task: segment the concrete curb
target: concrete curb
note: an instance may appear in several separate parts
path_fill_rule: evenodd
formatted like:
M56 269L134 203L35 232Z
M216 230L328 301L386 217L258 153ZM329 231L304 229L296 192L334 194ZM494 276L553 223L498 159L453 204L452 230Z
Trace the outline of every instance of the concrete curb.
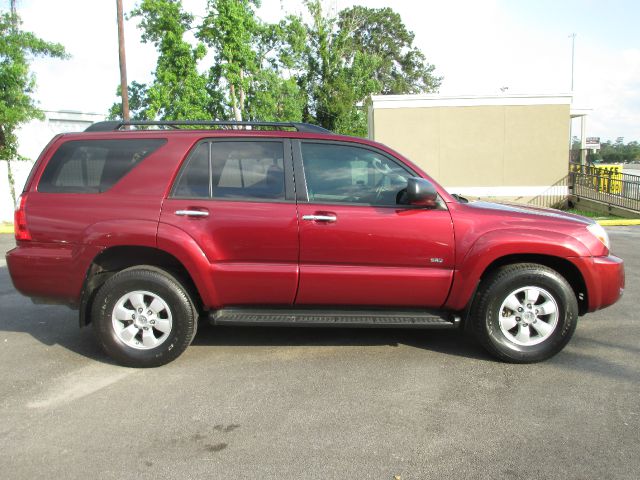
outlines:
M640 225L640 219L607 219L605 220L597 220L597 223L604 226L631 226Z

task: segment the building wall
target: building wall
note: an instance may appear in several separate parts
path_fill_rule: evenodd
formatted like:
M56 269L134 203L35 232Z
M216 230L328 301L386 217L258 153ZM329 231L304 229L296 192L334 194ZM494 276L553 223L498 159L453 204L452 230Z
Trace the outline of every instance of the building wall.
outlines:
M392 108L387 104L377 109L375 98L370 116L370 136L377 141L388 145L402 153L423 168L450 191L476 197L509 197L513 199L529 198L539 194L566 175L569 149L570 109L569 100L547 104L505 104L464 105L464 100L457 105L419 105L401 106L402 102Z

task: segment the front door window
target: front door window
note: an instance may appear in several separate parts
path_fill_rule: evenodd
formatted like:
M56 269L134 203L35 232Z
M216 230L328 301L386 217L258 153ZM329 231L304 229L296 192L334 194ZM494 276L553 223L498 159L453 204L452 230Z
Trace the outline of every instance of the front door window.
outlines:
M411 174L395 162L369 149L336 144L302 143L302 150L309 200L313 203L341 203L377 206L394 206L401 202L401 192L407 187L407 179Z

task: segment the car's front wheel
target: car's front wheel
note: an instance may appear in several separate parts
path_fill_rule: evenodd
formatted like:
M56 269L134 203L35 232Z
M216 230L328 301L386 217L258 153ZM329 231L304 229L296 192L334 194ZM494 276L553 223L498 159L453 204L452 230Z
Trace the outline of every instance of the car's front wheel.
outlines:
M575 293L564 277L557 272L545 266L536 264L512 264L499 269L485 279L481 284L470 314L476 336L489 352L501 360L517 363L528 363L542 361L556 354L567 344L576 328L578 316L578 306Z
M192 301L186 289L172 276L166 271L150 266L141 266L125 269L115 274L102 285L96 295L92 309L92 320L97 337L104 350L120 364L132 367L155 367L168 363L176 358L187 348L194 336L197 325L197 314Z

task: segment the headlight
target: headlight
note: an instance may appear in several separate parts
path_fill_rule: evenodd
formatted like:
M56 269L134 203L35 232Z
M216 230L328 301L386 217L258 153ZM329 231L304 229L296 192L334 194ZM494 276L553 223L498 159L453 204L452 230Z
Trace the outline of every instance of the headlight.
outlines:
M606 248L610 250L610 240L608 235L604 228L598 223L594 223L587 226L587 228L592 235L593 235L604 244Z

